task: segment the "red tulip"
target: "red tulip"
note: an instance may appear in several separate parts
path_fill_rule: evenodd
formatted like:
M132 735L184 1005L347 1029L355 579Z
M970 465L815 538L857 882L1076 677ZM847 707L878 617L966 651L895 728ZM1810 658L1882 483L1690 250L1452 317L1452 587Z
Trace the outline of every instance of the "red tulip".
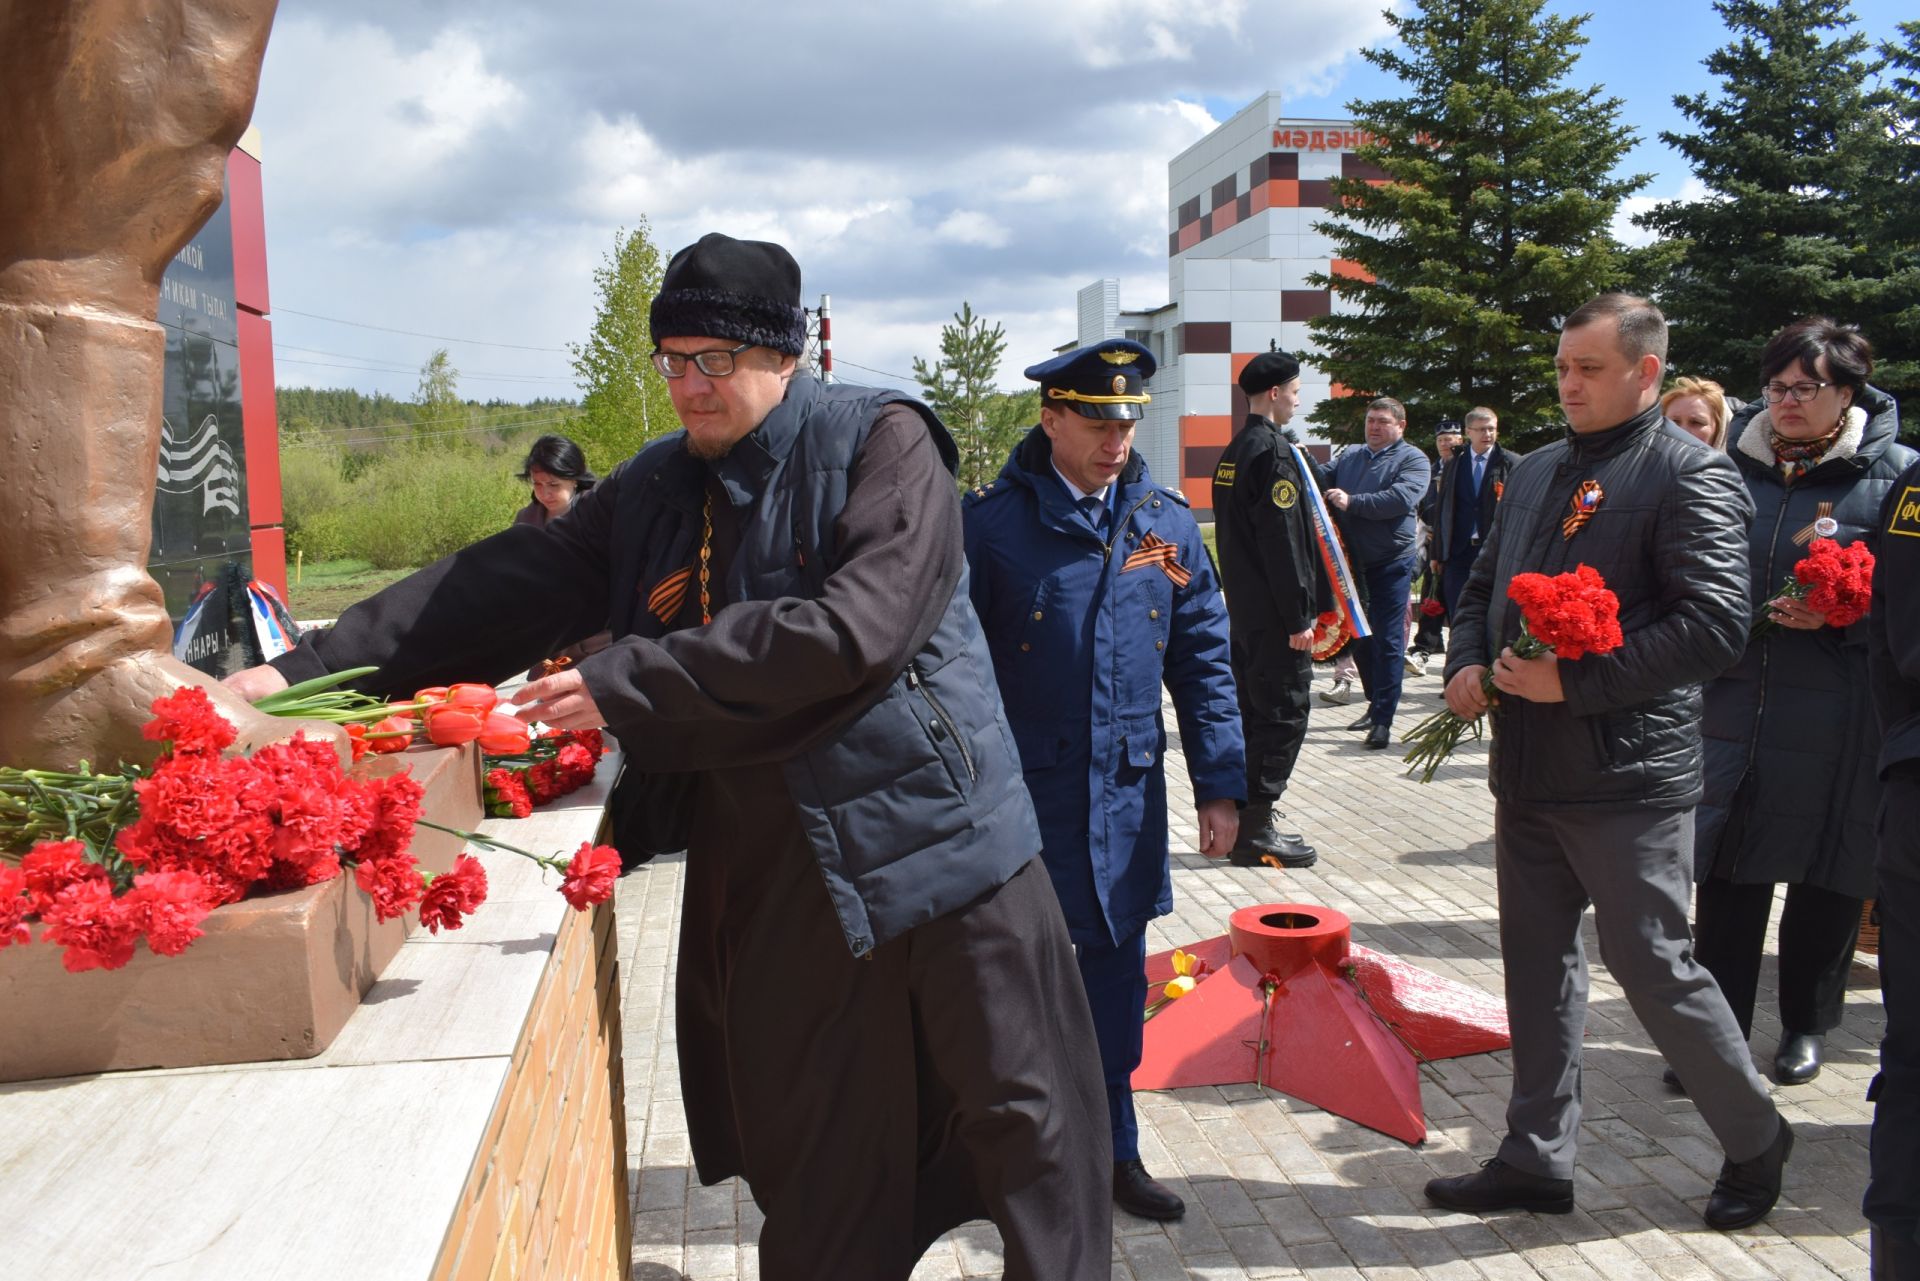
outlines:
M411 701L430 705L444 702L448 699L449 689L445 686L438 686L421 689L415 692Z
M430 741L439 746L454 746L474 740L480 736L483 726L483 715L469 708L456 707L450 704L438 704L427 709L425 715L426 732Z
M446 694L447 704L472 710L483 716L492 711L499 703L499 695L492 686L482 683L457 683L449 688Z
M529 727L515 717L507 714L494 712L486 715L478 740L484 753L496 755L522 755L528 752L531 746Z
M405 750L410 746L417 727L413 719L402 716L393 716L374 723L368 731L368 741L375 752L385 754L397 753Z

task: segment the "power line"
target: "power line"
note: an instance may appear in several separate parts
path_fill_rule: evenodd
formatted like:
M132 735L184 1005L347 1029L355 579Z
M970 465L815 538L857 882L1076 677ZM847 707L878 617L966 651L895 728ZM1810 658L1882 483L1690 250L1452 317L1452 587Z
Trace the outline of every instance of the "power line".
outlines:
M391 429L412 429L424 426L431 427L464 421L466 414L418 420L400 420L382 423L329 426L315 426L302 431L299 435L348 435L359 432L380 431ZM492 420L492 425L509 428L549 421L546 416L552 412L552 406L521 410L518 414L508 414Z
M300 352L350 361L373 361L373 365L353 365L340 367L363 368L384 372L386 366L394 366L393 372L418 372L417 367L408 367L403 359L363 353L347 353L276 342L271 345L276 354L283 352ZM471 372L463 369L457 372L462 376L512 378L546 378L546 375L521 373L503 374L492 371ZM294 363L319 363L311 361L300 361L290 356L285 359ZM563 376L555 375L551 380L557 380Z
M390 365L345 364L301 359L294 357L276 357L277 363L317 367L408 375L417 375L419 370L403 366ZM459 378L510 383L532 383L547 384L572 381L561 376L488 374L458 371Z
M862 365L847 359L836 351L835 356L835 365L845 365L871 373L894 379L912 386L919 386L917 380L911 376L899 374Z
M287 314L365 329L448 342L518 350L549 352L568 354L567 348L559 348L495 342L448 336L387 327L306 312L287 307L275 307L273 315Z

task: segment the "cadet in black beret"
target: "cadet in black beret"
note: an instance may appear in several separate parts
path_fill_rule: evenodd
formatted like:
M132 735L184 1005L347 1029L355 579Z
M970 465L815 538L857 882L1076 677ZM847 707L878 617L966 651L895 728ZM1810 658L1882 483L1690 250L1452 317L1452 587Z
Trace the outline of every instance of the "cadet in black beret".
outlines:
M1289 781L1305 736L1309 716L1314 631L1319 614L1332 608L1332 594L1310 520L1308 488L1317 482L1290 422L1300 403L1298 360L1285 352L1272 351L1255 356L1243 369L1237 383L1247 397L1249 416L1216 465L1212 487L1219 564L1229 610L1232 662L1246 746L1247 799L1231 861L1238 866L1307 867L1316 862L1317 852L1297 833L1282 831L1276 806Z

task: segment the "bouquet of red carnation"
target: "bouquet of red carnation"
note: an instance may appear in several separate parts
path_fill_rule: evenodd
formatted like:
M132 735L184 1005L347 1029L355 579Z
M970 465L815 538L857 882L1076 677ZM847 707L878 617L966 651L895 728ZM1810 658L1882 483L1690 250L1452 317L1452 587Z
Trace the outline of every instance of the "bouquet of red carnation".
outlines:
M1430 597L1420 602L1420 612L1423 617L1432 618L1444 616L1446 612L1446 605L1439 599Z
M613 889L605 869L618 873L619 855L607 847L584 846L571 860L537 855L421 818L421 787L405 772L368 780L343 772L335 748L299 734L239 758L222 755L237 736L202 689L189 686L155 700L144 735L167 746L151 768L127 766L112 774L0 768L0 948L35 941L30 921L41 924L40 940L60 944L69 971L124 967L142 940L156 954L175 956L203 933L199 925L212 910L251 893L316 885L350 870L383 922L417 907L428 929L457 928L487 895L484 868L468 854L442 876L421 871L409 848L416 824L440 828L479 845L511 850L563 874L562 893L578 907L603 900Z
M1572 573L1550 576L1538 573L1516 574L1509 583L1508 594L1522 610L1521 632L1511 647L1517 658L1530 659L1552 653L1562 660L1576 660L1588 654L1605 654L1624 643L1618 619L1619 602L1599 573L1583 563ZM1448 757L1469 728L1478 737L1478 721L1468 721L1445 709L1421 722L1401 738L1412 746L1404 758L1411 772L1424 766L1420 782L1430 782L1440 763ZM1491 705L1499 700L1489 669L1482 677L1482 687Z
M1801 601L1822 614L1828 627L1845 628L1859 621L1869 612L1875 557L1863 541L1842 546L1831 538L1818 538L1811 543L1807 556L1798 562L1774 599L1786 598ZM1750 629L1750 641L1778 628L1779 624L1764 614Z
M592 779L605 749L601 731L548 729L533 737L513 754L494 754L490 748L487 757L487 812L494 817L525 817L533 809L576 791Z

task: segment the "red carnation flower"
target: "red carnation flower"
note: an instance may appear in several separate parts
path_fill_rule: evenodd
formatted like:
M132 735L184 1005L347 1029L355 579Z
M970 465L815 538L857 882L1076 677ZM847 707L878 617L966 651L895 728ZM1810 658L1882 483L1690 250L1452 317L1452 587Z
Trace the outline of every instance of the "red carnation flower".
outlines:
M132 957L140 932L140 908L130 908L114 895L111 883L104 879L86 879L66 885L40 915L46 926L45 940L63 945L63 965L69 972L122 968Z
M1624 643L1618 619L1619 601L1596 570L1582 563L1573 573L1550 576L1531 572L1513 576L1507 593L1521 608L1523 616L1522 636L1514 644L1515 655L1523 658L1536 657L1551 649L1560 659L1575 660L1589 653L1607 653ZM1527 653L1527 640L1536 640L1542 648Z
M185 871L160 871L136 876L134 888L120 899L124 911L129 913L153 952L165 956L178 956L193 940L203 935L199 925L213 908L213 896L200 877Z
M29 891L25 874L19 868L0 862L0 948L15 944L23 945L31 941L31 932L25 921L33 913L34 899Z
M429 878L420 906L420 919L430 932L437 933L442 929L460 929L465 917L484 903L487 891L487 880L484 868L473 856L462 854L450 872Z
M1860 621L1869 612L1875 557L1863 541L1842 546L1833 539L1823 538L1812 541L1807 556L1795 565L1791 576L1772 599L1791 599L1800 601L1821 614L1826 625L1843 629ZM1750 630L1750 640L1759 638L1778 627L1769 613L1764 612Z
M427 889L412 854L401 853L388 857L361 861L354 868L354 881L373 901L377 920L384 922L400 916L420 901Z
M107 882L108 874L105 867L89 859L87 845L77 840L38 843L23 857L19 866L26 892L32 900L31 914L43 916L59 893L74 884L89 881Z
M581 910L606 901L613 893L621 868L621 859L617 850L608 846L596 846L584 842L570 862L560 889L562 895L573 908Z
M1443 616L1446 612L1446 607L1440 599L1425 599L1421 604L1421 612L1424 617L1434 618Z
M183 686L173 694L155 699L151 707L156 719L143 726L143 735L147 740L171 742L173 753L185 755L216 755L235 742L236 731L217 711L205 690L197 686Z
M494 817L525 818L531 813L532 802L518 771L509 770L503 767L496 767L488 772L486 779L487 812Z

